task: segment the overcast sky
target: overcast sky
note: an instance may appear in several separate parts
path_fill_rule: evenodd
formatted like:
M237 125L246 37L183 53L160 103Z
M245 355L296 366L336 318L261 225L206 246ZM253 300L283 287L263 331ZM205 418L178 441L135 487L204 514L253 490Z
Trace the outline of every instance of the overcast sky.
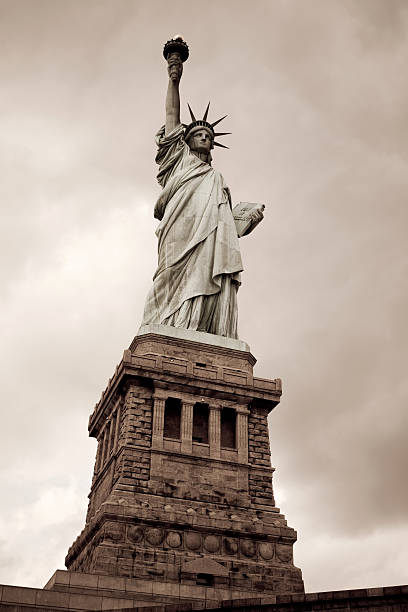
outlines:
M211 99L210 120L229 113L222 125L230 150L215 149L213 165L222 171L235 201L265 202L265 221L241 243L245 269L239 296L239 331L258 361L255 372L258 376L283 379L284 396L269 420L277 500L290 525L299 530L294 562L302 569L307 591L390 585L408 583L407 406L407 280L408 94L408 3L403 0L216 0L199 1L75 0L0 0L0 146L2 374L0 583L42 587L57 568L63 569L66 551L83 527L96 445L87 435L87 418L138 328L156 262L153 209L159 190L156 179L154 134L163 122L167 75L161 47L170 36L181 32L192 50L182 78L182 120L188 121L187 101L198 115Z

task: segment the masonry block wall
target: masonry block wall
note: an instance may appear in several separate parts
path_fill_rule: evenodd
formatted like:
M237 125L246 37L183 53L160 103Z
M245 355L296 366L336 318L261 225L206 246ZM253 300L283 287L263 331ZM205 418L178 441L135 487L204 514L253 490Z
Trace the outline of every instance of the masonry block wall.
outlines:
M253 406L250 412L248 427L248 459L252 467L249 473L249 491L252 499L267 505L275 506L272 485L272 478L273 468L271 468L269 435L267 418L269 409Z
M280 381L254 378L252 369L255 361L250 353L152 334L135 338L90 418L89 433L98 439L98 446L85 528L69 550L65 563L70 570L142 579L162 583L164 591L170 594L175 585L186 584L197 594L202 587L227 596L259 593L303 593L301 571L293 565L293 546L297 535L274 504L267 418L269 413L279 402L281 391Z

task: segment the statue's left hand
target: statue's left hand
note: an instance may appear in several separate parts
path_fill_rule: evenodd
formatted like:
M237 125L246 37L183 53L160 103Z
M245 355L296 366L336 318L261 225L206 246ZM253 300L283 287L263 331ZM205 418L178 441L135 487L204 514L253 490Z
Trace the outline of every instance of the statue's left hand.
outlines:
M233 208L232 213L236 225L238 237L241 237L252 232L255 227L261 222L264 217L263 212L265 208L265 205L248 203L242 203L242 202Z
M255 210L251 211L250 218L253 222L254 224L258 224L264 217L263 211L260 209L253 209Z

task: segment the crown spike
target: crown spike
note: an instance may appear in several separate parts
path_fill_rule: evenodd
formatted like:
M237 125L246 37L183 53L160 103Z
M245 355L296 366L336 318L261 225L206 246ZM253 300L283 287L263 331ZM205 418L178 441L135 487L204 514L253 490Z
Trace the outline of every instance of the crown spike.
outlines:
M213 127L214 127L224 119L228 116L227 115L223 116L223 117L219 119L215 122L211 124L212 126Z
M194 123L196 120L196 119L191 108L189 104L188 103L188 108L190 113L191 119Z
M216 137L221 136L233 134L231 133L214 133L215 138Z
M206 121L207 119L209 109L210 105L210 101L207 106L206 110L203 117L203 121Z
M227 149L228 149L230 148L222 144L218 143L214 141L213 140L213 145Z

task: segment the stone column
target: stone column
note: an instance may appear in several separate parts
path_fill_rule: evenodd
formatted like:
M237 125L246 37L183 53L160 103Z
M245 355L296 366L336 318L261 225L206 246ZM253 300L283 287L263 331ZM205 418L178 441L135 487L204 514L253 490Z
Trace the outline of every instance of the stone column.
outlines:
M181 430L181 451L187 453L192 454L192 440L193 420L193 416L194 402L187 400L182 400Z
M118 403L116 411L116 426L115 430L114 447L115 451L117 448L120 435L121 415L121 405L122 404Z
M97 449L96 460L95 470L95 474L98 474L102 466L103 454L103 447L104 433L102 432L99 436Z
M111 420L109 419L106 424L105 429L104 451L103 464L109 459L110 440L111 430Z
M117 413L115 409L112 413L111 417L109 443L108 458L111 455L114 449L115 435L116 427Z
M217 405L209 404L209 435L210 457L213 458L220 458L221 434L221 406Z
M153 420L152 431L152 448L159 449L163 448L163 438L164 420L165 400L160 397L154 396Z
M248 417L249 411L246 407L242 406L238 406L236 409L237 416L236 423L236 443L238 455L238 461L241 463L248 463Z
M103 467L105 459L106 439L106 426L102 431L100 435L100 457L98 471L100 471Z

